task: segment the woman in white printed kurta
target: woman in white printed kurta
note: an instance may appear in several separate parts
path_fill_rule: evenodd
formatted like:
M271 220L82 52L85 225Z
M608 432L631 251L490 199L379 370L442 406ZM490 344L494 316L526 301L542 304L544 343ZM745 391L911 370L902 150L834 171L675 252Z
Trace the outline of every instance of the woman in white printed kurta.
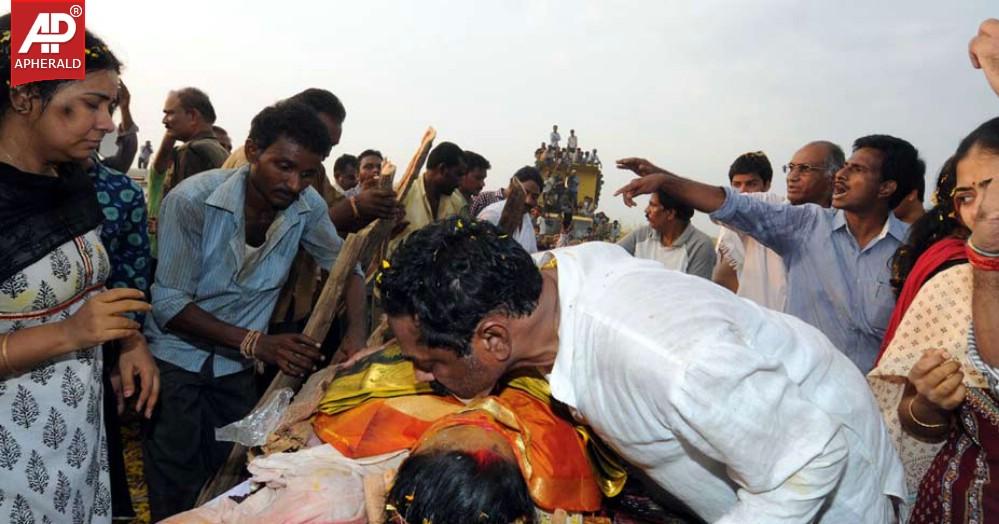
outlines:
M65 354L25 372L0 380L0 507L0 520L14 524L46 522L78 523L110 521L110 497L106 445L102 421L102 356L99 345ZM21 329L67 319L81 307L90 296L100 291L109 271L108 258L95 230L64 244L0 284L0 333L16 332Z

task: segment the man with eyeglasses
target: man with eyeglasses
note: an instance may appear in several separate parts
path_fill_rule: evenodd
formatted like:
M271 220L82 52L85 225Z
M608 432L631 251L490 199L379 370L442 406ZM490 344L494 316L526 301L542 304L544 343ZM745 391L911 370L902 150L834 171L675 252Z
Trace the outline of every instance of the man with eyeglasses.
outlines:
M832 210L811 204L799 205L768 203L728 188L707 185L677 176L640 158L629 158L618 161L618 168L631 170L641 177L618 190L627 205L634 205L633 197L659 190L669 193L700 211L710 213L713 220L749 235L782 256L787 271L788 285L785 311L820 329L862 372L867 373L872 367L896 299L889 282L891 257L904 240L908 226L893 216L892 211L925 174L925 165L912 145L901 139L884 134L861 137L853 144L853 154L833 179ZM792 173L806 169L794 162ZM795 184L795 196L804 188ZM819 167L809 165L808 173Z
M841 168L845 161L844 153L838 145L828 141L813 141L800 148L783 168L787 178L787 198L769 191L772 177L771 164L763 152L745 153L735 160L729 170L730 185L739 192L770 203L789 203L796 205L811 203L829 208L831 199L833 175ZM778 311L784 311L786 299L786 271L781 256L748 235L722 226L717 245L718 259L713 275L715 282L760 305Z

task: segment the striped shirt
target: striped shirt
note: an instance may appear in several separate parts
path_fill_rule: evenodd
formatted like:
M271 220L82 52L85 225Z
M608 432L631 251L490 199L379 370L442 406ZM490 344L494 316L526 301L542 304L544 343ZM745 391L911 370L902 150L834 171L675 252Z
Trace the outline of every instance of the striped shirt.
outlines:
M211 170L185 180L164 198L159 219L160 258L152 291L153 313L146 318L145 332L151 350L155 357L192 372L198 372L208 357L214 355L213 376L224 376L238 372L252 365L252 361L243 358L237 349L218 346L173 332L164 326L189 304L195 304L221 321L247 329L265 331L281 289L300 245L310 253L323 269L330 270L343 243L329 217L327 205L315 189L310 186L286 209L278 213L264 243L252 257L245 241L245 190L249 166L239 168Z
M787 295L785 311L818 328L865 374L872 369L894 307L896 297L890 283L890 261L897 248L903 243L909 227L889 213L881 234L861 249L847 225L844 211L824 208L814 204L792 205L785 203L768 203L725 187L726 199L723 206L710 215L713 220L749 235L781 256L787 270Z

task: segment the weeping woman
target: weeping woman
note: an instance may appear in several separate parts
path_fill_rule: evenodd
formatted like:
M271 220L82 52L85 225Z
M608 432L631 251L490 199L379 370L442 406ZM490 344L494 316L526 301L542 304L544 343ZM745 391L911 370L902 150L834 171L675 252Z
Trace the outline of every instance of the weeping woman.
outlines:
M105 290L104 281L110 271L108 257L98 235L103 216L91 181L79 165L95 151L103 135L114 128L111 117L117 99L120 62L102 41L87 31L84 80L52 80L11 86L11 17L0 16L0 207L0 476L0 522L110 522L110 498L106 444L102 421L101 343L116 339L122 342L121 368L144 382L156 372L138 324L126 314L150 310L140 291L128 289ZM142 382L141 389L148 390L152 384Z

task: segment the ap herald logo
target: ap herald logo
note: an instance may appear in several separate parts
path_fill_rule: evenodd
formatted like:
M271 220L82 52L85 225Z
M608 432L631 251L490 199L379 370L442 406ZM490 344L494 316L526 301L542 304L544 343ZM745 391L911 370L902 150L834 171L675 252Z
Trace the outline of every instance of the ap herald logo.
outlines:
M85 44L85 0L14 0L12 4L11 61L11 74L10 85L14 87L21 84L38 81L63 79L80 80L85 78L84 54Z

